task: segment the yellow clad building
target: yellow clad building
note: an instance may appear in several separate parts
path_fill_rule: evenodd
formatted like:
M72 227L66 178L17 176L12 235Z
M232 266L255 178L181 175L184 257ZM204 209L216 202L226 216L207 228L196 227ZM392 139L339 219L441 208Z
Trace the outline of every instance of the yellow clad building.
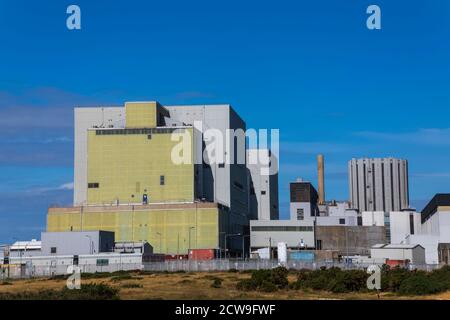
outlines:
M148 241L153 247L155 253L176 254L186 254L188 249L216 249L223 248L225 235L238 232L243 233L248 221L246 214L246 180L236 184L241 187L237 190L241 212L232 212L229 206L205 199L202 174L204 166L197 158L202 156L202 138L191 123L166 123L170 118L170 112L157 102L127 102L124 108L88 108L84 111L85 118L79 118L76 113L75 175L83 177L87 183L80 185L75 177L75 192L83 192L86 200L71 207L49 208L47 218L47 232L101 230L115 232L115 241ZM245 177L241 175L233 179L237 180ZM92 125L94 119L98 125ZM239 246L230 242L230 246ZM180 157L174 160L174 155Z

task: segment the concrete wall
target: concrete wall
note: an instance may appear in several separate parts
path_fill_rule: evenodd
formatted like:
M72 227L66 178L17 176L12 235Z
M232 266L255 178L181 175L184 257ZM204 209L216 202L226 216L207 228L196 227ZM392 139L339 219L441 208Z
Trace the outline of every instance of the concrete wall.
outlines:
M362 159L353 159L348 162L350 199L353 208L357 208L361 211L399 211L409 207L408 172L408 164L407 160L388 158L364 158Z
M371 258L376 259L402 260L408 260L412 263L421 265L426 263L425 254L425 249L419 246L413 248L371 248Z
M87 129L94 127L99 127L108 128L112 127L117 128L123 128L125 125L125 111L123 107L101 107L97 108L75 108L74 113L74 126L75 130L74 139L75 139L74 146L74 205L87 205L87 187L88 183L87 178Z
M385 228L376 226L352 226L348 227L342 226L316 226L316 241L322 241L322 250L337 250L341 255L346 255L348 250L348 255L367 255L370 253L370 249L373 245L386 242Z
M314 228L312 222L289 220L273 220L269 221L253 220L250 223L250 229L251 233L250 242L252 248L260 248L269 246L269 238L275 248L278 242L285 242L289 248L298 248L302 240L308 248L314 248Z
M98 205L120 203L133 204L142 204L144 193L148 198L148 203L181 202L194 202L194 150L193 127L187 128L150 129L136 133L129 133L140 129L93 129L88 131L88 183L97 183L95 188L88 187L88 204ZM172 149L183 144L183 154L187 159L187 163L175 163L172 158ZM181 141L172 141L172 132L180 135ZM161 176L165 180L161 185Z
M101 231L85 231L81 232L45 232L41 233L42 249L42 255L46 256L59 255L72 255L93 254L105 252L112 252L115 240L113 232ZM55 253L50 252L52 248L56 249Z
M52 232L71 231L86 231L103 230L115 232L115 241L132 241L139 242L146 241L152 245L155 253L176 254L186 254L190 243L191 249L213 249L219 247L219 231L226 230L231 221L236 221L227 211L222 211L213 203L193 203L191 204L120 206L97 206L66 208L50 208L47 217L47 231Z
M252 219L265 220L278 219L279 215L278 202L278 174L269 175L265 175L262 170L268 167L269 162L276 166L277 158L269 156L269 149L264 149L260 150L256 149L247 150L247 165L250 175L250 187L253 186L253 195L250 191L250 210Z

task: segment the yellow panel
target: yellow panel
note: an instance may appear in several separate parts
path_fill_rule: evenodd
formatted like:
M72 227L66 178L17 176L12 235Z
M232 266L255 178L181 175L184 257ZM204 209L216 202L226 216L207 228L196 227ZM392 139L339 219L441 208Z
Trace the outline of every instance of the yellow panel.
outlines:
M78 213L54 212L48 214L47 232L70 231L75 221L82 222L82 230L102 230L115 232L115 241L147 241L153 246L155 253L176 254L186 254L189 248L194 249L213 249L219 247L219 212L217 208L184 208L180 209L164 209L115 211L111 210L96 212L79 211Z
M108 130L111 134L97 134L97 130L88 130L88 183L98 184L95 188L89 187L87 192L88 204L97 204L128 203L142 203L143 195L148 194L148 203L179 202L192 202L194 198L194 188L193 133L192 128L178 129L186 133L186 139L190 138L189 163L185 164L177 164L172 161L171 156L173 147L181 142L171 140L170 128L167 129L157 129L150 137L146 134L124 134L125 130ZM163 176L164 184L161 184L161 176Z
M157 102L133 102L125 104L126 116L126 128L155 128L157 125L157 112L158 106Z

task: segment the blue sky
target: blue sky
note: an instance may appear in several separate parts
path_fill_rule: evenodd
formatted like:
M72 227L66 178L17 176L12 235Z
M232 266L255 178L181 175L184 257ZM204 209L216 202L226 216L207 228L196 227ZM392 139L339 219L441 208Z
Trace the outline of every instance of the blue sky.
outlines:
M38 236L45 227L47 206L70 204L72 198L73 164L73 106L120 105L129 100L157 100L164 104L230 103L251 128L279 128L281 143L280 190L282 217L287 217L288 182L300 177L317 183L315 154L324 153L326 161L326 198L348 199L347 161L353 157L391 156L409 159L410 170L410 193L412 204L420 208L436 192L450 192L450 2L446 0L415 1L382 1L378 0L318 1L91 1L0 1L0 243ZM82 31L70 31L65 27L66 9L69 4L79 4L82 15ZM371 4L380 5L382 14L382 30L371 31L366 28L366 8Z

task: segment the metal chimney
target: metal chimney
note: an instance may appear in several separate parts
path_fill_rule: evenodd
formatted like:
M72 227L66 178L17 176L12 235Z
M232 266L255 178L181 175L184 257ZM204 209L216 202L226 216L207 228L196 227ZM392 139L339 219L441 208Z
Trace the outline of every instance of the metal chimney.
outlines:
M325 199L324 180L324 157L321 153L317 155L318 175L318 186L319 200L319 204L323 204L325 203Z

